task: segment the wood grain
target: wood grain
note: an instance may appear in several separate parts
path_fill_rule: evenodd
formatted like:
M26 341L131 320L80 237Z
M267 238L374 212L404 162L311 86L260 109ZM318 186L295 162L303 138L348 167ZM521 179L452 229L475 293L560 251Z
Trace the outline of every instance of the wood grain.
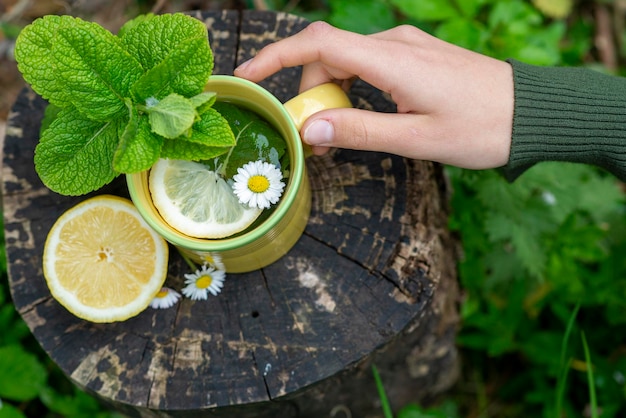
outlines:
M3 211L11 293L16 307L45 351L75 383L129 416L223 417L320 417L348 409L354 417L381 416L370 368L372 362L378 366L394 406L426 400L449 387L456 379L457 361L454 339L457 324L456 243L445 226L448 212L445 180L440 166L379 153L336 150L325 156L310 158L307 163L313 192L312 215L302 238L284 258L260 271L228 276L222 294L203 303L184 300L171 310L148 310L123 323L93 324L72 316L51 297L42 274L41 258L47 232L61 213L90 196L66 197L51 192L42 185L33 168L33 155L45 102L27 88L20 95L10 115L3 152ZM307 21L289 14L252 11L219 11L193 14L206 23L216 62L215 73L230 75L236 65L253 56L262 46L306 28ZM359 81L349 93L356 107L383 112L395 112L395 107L383 93ZM301 68L286 69L261 83L283 101L297 94ZM172 250L167 283L181 289L184 274L191 271ZM129 196L122 177L98 192Z

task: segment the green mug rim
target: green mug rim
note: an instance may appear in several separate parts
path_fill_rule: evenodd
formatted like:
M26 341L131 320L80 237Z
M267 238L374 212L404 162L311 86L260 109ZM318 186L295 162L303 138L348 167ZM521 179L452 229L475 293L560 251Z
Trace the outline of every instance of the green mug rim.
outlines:
M279 117L287 122L289 132L293 138L292 144L288 145L288 150L292 151L290 155L290 175L283 195L273 213L268 218L255 228L241 235L219 239L205 239L173 234L170 230L161 227L160 223L153 219L146 208L137 205L138 190L136 188L135 179L144 173L126 174L127 184L131 198L138 210L154 230L175 246L180 246L193 251L222 251L235 249L250 244L268 234L280 221L286 215L296 199L305 174L305 164L303 147L298 129L288 112L280 101L270 92L260 85L245 79L233 76L223 75L212 75L209 79L207 86L209 92L211 83L218 83L236 85L251 89L266 97L273 106L273 111L268 113L274 115L277 111ZM284 138L289 143L290 139ZM162 218L161 222L166 223Z

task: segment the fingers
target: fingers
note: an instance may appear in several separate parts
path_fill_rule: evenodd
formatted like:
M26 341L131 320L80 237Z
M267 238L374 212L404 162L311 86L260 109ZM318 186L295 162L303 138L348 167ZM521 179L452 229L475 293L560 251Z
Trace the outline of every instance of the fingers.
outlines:
M382 75L384 58L373 43L378 42L376 39L335 28L324 22L315 22L297 34L267 46L260 51L254 58L243 64L235 70L235 75L257 82L286 67L304 66L303 89L325 82L337 80L345 80L354 77L373 78L370 74L378 72Z
M317 153L322 153L326 149L333 147L359 150L382 151L407 156L413 158L430 158L434 156L423 136L420 125L426 126L428 117L417 115L386 114L356 109L333 109L316 113L306 121L301 132L303 141L312 146ZM395 128L390 131L389 126L393 126Z
M266 46L251 60L243 64L235 70L235 75L244 77L254 81L259 81L283 68L292 67L322 61L324 56L332 55L336 47L330 48L331 44L342 43L345 38L353 37L351 33L337 29L323 22L315 22L297 34Z

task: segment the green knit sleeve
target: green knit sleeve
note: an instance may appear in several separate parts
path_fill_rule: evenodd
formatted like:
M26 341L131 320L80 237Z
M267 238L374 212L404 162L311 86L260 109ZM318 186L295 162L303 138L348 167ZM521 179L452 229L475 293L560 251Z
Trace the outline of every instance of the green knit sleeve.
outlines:
M564 161L591 164L604 168L622 180L626 180L626 78L611 76L585 68L545 67L534 66L508 59L513 68L515 101L511 150L509 160L503 171L506 178L511 182L533 165L542 161Z

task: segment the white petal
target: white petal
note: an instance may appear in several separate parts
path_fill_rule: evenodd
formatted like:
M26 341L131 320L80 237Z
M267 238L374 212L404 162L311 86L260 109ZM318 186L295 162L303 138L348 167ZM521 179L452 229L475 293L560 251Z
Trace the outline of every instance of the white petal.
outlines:
M267 198L266 195L266 193L260 193L258 194L257 195L257 200L258 200L257 204L259 208L264 208L266 209L270 207L270 203Z

